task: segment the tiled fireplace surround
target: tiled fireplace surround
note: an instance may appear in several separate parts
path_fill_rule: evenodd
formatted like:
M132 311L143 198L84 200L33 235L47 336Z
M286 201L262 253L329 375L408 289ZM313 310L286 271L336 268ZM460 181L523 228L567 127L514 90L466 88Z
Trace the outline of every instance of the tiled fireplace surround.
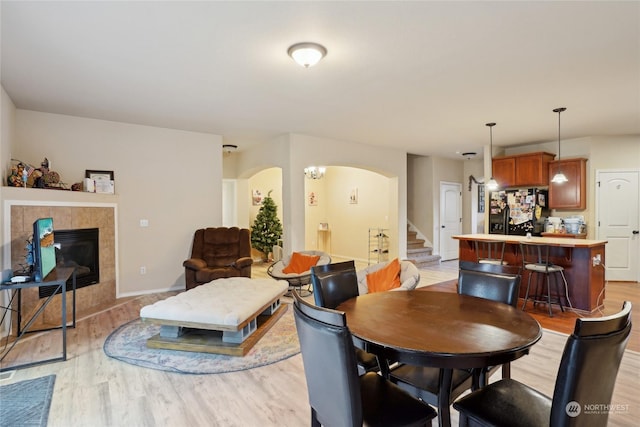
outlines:
M55 229L68 229L99 228L100 283L76 290L76 298L77 313L90 312L114 302L116 298L116 266L115 259L116 249L115 216L116 212L114 206L71 206L27 205L13 204L10 211L11 219L11 264L14 271L19 270L24 262L25 246L33 231L33 223L37 218L48 217L53 218L54 232L55 237ZM38 288L23 289L22 298L23 321L29 318L39 305ZM56 295L53 300L46 308L38 324L53 325L60 325L60 313L61 295ZM67 292L67 319L71 321L72 293Z

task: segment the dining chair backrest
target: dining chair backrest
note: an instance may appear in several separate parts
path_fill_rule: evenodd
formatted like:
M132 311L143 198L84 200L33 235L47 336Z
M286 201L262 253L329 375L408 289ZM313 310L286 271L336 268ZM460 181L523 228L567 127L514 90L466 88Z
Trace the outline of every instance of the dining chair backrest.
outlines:
M347 327L345 313L309 304L300 297L297 292L293 291L294 301L294 316L301 349L310 405L320 423L327 426L350 425L362 425L363 418L360 386L352 337Z
M311 279L314 291L314 299L317 306L333 309L343 302L351 298L359 295L357 277L354 261L338 263L315 267L311 268Z
M458 286L458 293L482 298L500 302L511 305L515 307L518 302L520 288L521 278L520 274L502 274L490 273L474 270L466 270L461 268L459 271Z
M625 301L619 313L610 316L599 318L577 318L573 334L567 340L559 367L553 396L550 425L555 426L578 426L588 418L589 425L607 425L609 410L605 409L589 413L587 418L568 414L568 405L582 407L587 404L610 405L618 371L629 338L631 327L631 315L632 303Z
M479 263L487 263L500 265L504 264L504 257L506 242L493 240L474 240L474 245L477 261Z
M312 273L314 272L318 273L323 272L335 271L350 270L352 269L355 270L355 260L350 260L346 261L334 263L330 263L322 265L317 265L311 268Z

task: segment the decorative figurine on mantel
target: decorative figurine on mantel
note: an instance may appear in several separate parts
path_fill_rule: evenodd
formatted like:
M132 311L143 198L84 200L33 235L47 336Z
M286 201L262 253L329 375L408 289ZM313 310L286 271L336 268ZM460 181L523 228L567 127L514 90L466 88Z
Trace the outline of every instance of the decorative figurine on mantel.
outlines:
M28 169L22 161L17 164L11 166L11 172L7 179L7 185L14 187L26 187L26 183L28 178ZM27 179L24 179L26 175Z
M27 163L16 159L11 159L19 163L12 166L10 174L7 179L7 185L16 187L68 189L65 184L60 182L60 175L56 172L50 170L50 161L45 157L40 168L35 168Z

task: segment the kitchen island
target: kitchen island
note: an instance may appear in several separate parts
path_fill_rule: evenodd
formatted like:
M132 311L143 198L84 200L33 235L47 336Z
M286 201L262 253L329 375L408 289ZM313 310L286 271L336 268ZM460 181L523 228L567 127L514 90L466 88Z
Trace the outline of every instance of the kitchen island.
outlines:
M480 240L497 240L506 242L504 261L511 265L522 265L522 259L519 248L519 241L547 244L551 246L550 257L553 263L564 267L568 286L569 299L573 308L586 312L592 312L603 305L604 300L605 268L605 250L606 240L595 240L560 237L531 237L512 235L484 234L468 234L452 236L459 241L459 261L477 261L473 241ZM520 297L524 298L528 276L528 271L523 273ZM593 260L599 258L598 263Z

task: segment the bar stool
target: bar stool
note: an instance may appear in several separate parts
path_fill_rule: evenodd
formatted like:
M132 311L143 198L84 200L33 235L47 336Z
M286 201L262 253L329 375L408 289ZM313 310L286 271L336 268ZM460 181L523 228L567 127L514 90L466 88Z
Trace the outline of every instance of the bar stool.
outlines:
M500 265L508 264L504 261L504 255L506 242L494 240L474 240L475 253L477 258L477 263Z
M552 303L558 304L563 312L562 295L559 284L558 275L562 278L566 291L567 287L567 283L563 267L552 263L549 258L550 246L544 244L529 242L520 242L519 245L522 256L523 270L529 271L529 276L522 310L524 311L527 303L528 299L532 299L534 307L538 303L547 303L550 317L553 317L552 307ZM530 296L530 287L533 275L537 275L537 280L535 293ZM552 296L551 291L550 276L553 276L555 285L556 295ZM544 279L546 282L546 295L543 291L544 285L540 282Z

